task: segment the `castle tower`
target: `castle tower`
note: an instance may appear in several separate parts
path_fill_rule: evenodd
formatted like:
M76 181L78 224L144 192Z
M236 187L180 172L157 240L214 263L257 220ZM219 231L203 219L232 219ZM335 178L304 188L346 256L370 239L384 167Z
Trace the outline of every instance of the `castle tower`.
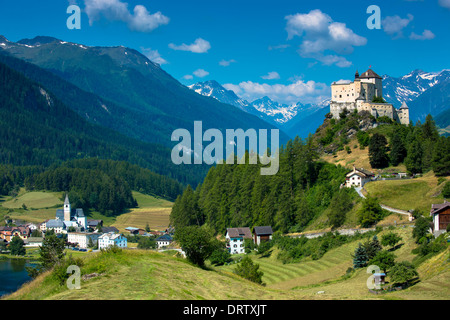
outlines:
M374 97L382 97L382 78L371 69L368 69L367 71L361 74L360 78L362 82L369 83L374 85L374 87L371 86L369 91L367 92L366 97L366 101L371 102Z
M406 103L404 100L398 112L398 116L401 124L408 125L409 125L410 120L409 119L409 108Z
M71 208L68 196L68 194L67 193L65 198L64 205L64 221L70 221L71 219Z

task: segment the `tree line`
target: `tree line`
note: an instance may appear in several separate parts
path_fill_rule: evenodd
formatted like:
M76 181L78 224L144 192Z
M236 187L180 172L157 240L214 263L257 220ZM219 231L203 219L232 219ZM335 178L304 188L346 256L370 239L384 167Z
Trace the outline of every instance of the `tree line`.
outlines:
M311 136L305 140L298 138L290 141L279 149L280 170L276 175L266 176L260 174L261 164L253 165L244 164L221 165L211 168L203 182L195 190L188 185L183 194L177 197L171 215L171 224L177 228L192 225L208 225L217 233L225 233L226 228L233 227L263 225L270 225L273 229L283 232L298 232L302 230L328 207L335 194L339 192L340 184L345 180L346 168L319 161L316 147Z
M450 175L450 137L440 136L432 116L428 115L424 123L417 122L416 125L412 125L407 126L395 124L391 125L392 129L385 134L375 132L369 140L369 159L370 163L373 168L384 168L390 165L396 166L402 163L406 166L408 173L413 174L424 173L428 171L433 170L436 176L446 176Z
M103 160L92 158L90 159L71 160L58 165L53 165L48 168L40 166L26 166L20 167L9 165L0 165L0 195L16 195L20 187L25 187L28 191L39 190L45 190L57 192L68 192L73 205L86 210L93 209L107 215L114 215L122 213L125 209L136 206L136 202L132 195L131 189L146 194L162 197L169 200L173 200L182 192L184 187L177 181L124 161Z

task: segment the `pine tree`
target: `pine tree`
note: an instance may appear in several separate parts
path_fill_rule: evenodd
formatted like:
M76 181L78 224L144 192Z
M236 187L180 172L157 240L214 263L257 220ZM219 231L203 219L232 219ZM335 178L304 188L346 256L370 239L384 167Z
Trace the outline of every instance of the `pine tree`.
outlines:
M406 156L407 155L407 151L404 143L400 133L397 129L392 136L390 144L391 150L389 155L391 164L394 166L396 166L402 162Z
M379 252L382 250L382 247L376 235L372 238L372 240L371 241L367 241L364 245L365 249L366 249L366 253L369 260L373 259L377 254Z
M423 171L423 147L420 141L416 140L414 140L411 144L408 149L408 154L404 162L406 166L407 170L410 174L415 174L424 172Z
M426 118L425 122L422 126L422 134L424 139L427 139L435 141L439 137L439 133L436 126L435 122L430 114L428 114Z
M353 261L353 265L355 269L358 268L362 268L366 266L369 259L368 258L366 251L366 249L359 242L359 244L355 251Z
M374 168L384 168L388 166L387 145L387 141L385 136L376 132L370 139L369 148L369 159L370 165Z
M450 137L440 137L438 141L436 142L433 154L432 163L432 168L436 176L446 176L450 175Z
M330 205L330 211L328 215L329 222L333 228L337 228L341 226L344 222L346 217L346 213L352 208L352 202L349 194L348 193L346 188L345 188L336 193L332 199Z

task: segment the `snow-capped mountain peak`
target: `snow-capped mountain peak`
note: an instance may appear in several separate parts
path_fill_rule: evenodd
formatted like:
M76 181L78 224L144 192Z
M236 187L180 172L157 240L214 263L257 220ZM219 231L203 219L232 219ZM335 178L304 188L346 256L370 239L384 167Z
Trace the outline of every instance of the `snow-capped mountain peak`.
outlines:
M238 97L233 91L225 89L224 87L220 85L217 81L213 80L208 80L210 81L201 82L188 86L191 89L200 94L204 96L212 97L224 103L230 104L239 108L245 111L245 107L249 104L247 101Z

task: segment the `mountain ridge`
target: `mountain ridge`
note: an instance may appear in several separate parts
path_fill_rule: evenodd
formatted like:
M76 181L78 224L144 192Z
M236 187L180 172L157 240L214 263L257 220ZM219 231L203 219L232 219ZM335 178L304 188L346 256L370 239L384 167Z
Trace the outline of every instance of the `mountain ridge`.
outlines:
M0 41L0 51L6 52L15 57L34 64L52 73L85 91L112 102L123 110L129 110L142 115L132 119L142 132L135 132L134 127L130 125L127 134L136 137L137 134L141 140L172 146L171 135L174 130L180 128L190 129L195 121L202 120L204 129L211 128L222 130L236 128L274 129L276 127L255 116L213 99L199 96L183 85L166 72L158 65L152 62L142 54L135 50L121 46L111 47L90 47L59 40L55 41L44 37L25 40L21 42L37 44L31 45ZM121 117L127 117L126 112L118 115L110 111L116 122L120 123ZM288 136L280 131L280 142L284 143L288 140Z

